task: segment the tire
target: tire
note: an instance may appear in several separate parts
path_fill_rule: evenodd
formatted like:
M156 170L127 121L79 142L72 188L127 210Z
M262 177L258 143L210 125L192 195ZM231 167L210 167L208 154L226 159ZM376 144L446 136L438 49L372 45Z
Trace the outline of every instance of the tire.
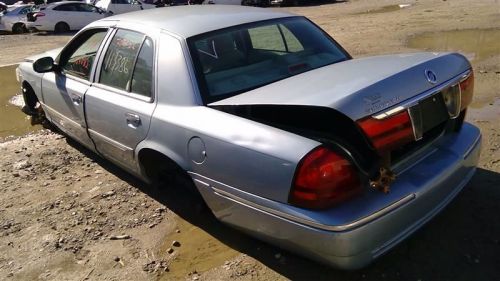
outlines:
M15 34L21 34L26 32L27 30L25 24L21 23L18 23L14 24L12 28L12 32Z
M65 33L70 31L70 28L68 24L64 22L60 22L56 24L54 30L55 33Z
M45 113L33 89L27 82L22 82L22 92L25 105L23 106L22 111L30 117L31 125L36 125L41 124L44 128L54 130L52 125L45 116Z

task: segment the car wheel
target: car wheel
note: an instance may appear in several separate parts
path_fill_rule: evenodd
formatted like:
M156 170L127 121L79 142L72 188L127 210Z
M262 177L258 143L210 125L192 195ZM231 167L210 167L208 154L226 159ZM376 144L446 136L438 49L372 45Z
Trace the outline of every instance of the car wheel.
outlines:
M25 24L21 23L18 23L14 24L12 28L12 32L15 34L19 34L24 33L27 31Z
M64 22L60 22L56 24L54 30L55 33L62 33L69 32L70 30L70 28L68 24Z
M30 117L31 125L36 125L41 124L44 128L49 129L53 129L52 124L46 119L44 110L43 109L33 89L26 81L22 83L22 92L25 105L23 106L22 111Z

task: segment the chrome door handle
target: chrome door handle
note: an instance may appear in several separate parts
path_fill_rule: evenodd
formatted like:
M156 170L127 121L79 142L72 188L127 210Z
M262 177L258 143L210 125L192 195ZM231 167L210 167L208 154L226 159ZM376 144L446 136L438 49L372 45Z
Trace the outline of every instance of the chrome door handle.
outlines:
M125 113L126 120L127 124L127 126L132 128L134 129L141 125L141 120L139 115L132 113Z
M81 104L83 100L82 97L76 94L69 94L70 97L74 105L79 105Z

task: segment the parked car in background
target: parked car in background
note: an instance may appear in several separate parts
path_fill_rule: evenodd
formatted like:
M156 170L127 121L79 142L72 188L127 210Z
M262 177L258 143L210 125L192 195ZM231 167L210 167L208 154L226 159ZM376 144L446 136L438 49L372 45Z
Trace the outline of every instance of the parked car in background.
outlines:
M144 3L140 1L136 0L96 0L94 3L95 6L114 14L119 14L148 9L156 8L157 5Z
M4 4L6 3L0 2L0 14L1 14L8 9L8 5Z
M67 32L71 30L79 30L92 22L109 16L110 14L96 6L76 1L65 1L63 2L58 2L50 4L29 16L28 15L27 27L42 31L53 31L57 33Z
M27 5L23 5L9 6L6 11L0 14L0 30L7 31L18 34L19 33L23 33L27 31L26 23L27 19L27 14L32 11L34 5L29 4Z
M275 5L281 5L283 1L284 0L204 0L202 4L209 4L230 5L237 5L250 6L263 7L267 7Z
M377 56L354 59L330 36L305 17L268 9L231 6L211 6L203 5L156 9L125 14L92 23L76 35L64 48L27 58L17 69L17 79L21 83L28 112L38 112L67 135L145 181L183 177L192 180L190 187L199 192L214 215L222 221L259 238L319 261L343 268L359 268L379 257L418 229L445 207L463 188L475 172L480 153L481 135L479 129L463 120L473 95L474 79L471 63L458 53L419 53Z
M19 5L24 4L24 2L20 0L3 0L1 1L0 2L0 3L4 3L3 4L8 6L13 5Z

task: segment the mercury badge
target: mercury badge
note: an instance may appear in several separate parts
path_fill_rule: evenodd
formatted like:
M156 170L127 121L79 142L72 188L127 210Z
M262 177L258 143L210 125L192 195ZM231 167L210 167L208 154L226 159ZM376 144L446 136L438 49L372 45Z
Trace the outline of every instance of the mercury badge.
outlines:
M437 80L437 77L435 73L431 70L425 70L425 75L429 83L434 84L436 84Z

